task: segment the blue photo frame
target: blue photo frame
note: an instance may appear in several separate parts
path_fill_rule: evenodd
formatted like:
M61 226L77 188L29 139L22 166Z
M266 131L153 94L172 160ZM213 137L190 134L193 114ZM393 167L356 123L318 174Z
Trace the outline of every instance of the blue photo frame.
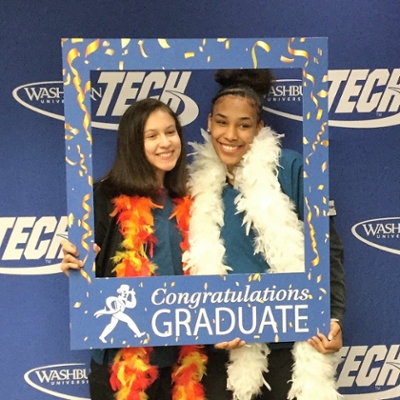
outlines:
M65 121L65 133L69 240L77 246L86 267L80 272L72 271L70 278L70 313L71 349L77 349L214 343L241 337L248 342L294 341L307 339L319 331L328 332L330 315L329 260L329 247L328 104L328 55L326 38L168 39L95 39L69 38L62 41ZM303 82L303 119L305 272L294 274L264 274L216 276L186 276L104 279L95 278L93 244L93 195L91 104L90 97L91 71L152 70L207 70L221 68L242 68L301 69ZM131 316L142 329L138 336L125 324L120 324L104 342L99 339L106 322L106 317L96 318L108 298L110 302L117 301L117 294L127 288L136 294L138 305ZM242 290L245 298L242 304L224 303L224 307L206 300L199 303L189 294L198 293L225 293L234 288ZM284 293L297 291L307 295L288 301L274 301L258 295L267 289ZM174 302L179 293L187 293L187 302ZM258 321L254 330L251 320L255 315Z

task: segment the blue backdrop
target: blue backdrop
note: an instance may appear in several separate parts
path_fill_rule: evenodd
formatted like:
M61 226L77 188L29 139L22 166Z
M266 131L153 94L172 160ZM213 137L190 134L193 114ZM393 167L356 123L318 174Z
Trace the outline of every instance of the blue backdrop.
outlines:
M58 240L65 231L66 215L62 76L60 38L65 37L128 37L147 38L328 36L329 40L330 98L330 197L335 200L337 213L336 224L345 246L348 298L344 329L345 346L342 352L344 362L339 369L340 391L349 399L400 399L399 298L400 213L398 195L400 188L398 155L400 115L399 14L400 6L397 0L311 1L303 2L270 0L224 1L121 1L34 1L30 2L3 0L1 7L0 104L1 131L0 158L0 343L3 349L0 356L1 400L45 400L53 398L87 399L88 351L69 351L67 280L58 270L59 256ZM286 146L299 148L302 124L297 119L301 97L295 81L282 81L265 105L281 112L266 114L266 120L279 132L284 132ZM110 131L98 129L98 154L111 160L114 137ZM200 119L207 115L208 93L198 102ZM93 93L93 101L101 101L102 93ZM188 134L198 136L197 130Z

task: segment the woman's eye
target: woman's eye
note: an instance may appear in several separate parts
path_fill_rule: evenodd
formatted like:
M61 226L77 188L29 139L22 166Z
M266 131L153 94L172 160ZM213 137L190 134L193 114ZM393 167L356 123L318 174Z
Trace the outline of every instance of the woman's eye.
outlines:
M171 130L173 131L168 131L167 134L169 135L173 135L178 132L175 130Z
M221 125L225 125L226 123L226 121L220 120L215 121L217 122L217 124Z

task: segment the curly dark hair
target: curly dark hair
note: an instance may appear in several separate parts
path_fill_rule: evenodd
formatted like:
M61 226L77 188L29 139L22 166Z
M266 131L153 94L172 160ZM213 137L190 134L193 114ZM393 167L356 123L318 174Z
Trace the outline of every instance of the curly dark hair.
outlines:
M262 111L263 99L270 91L275 81L275 75L268 69L221 69L216 71L214 79L222 86L212 100L212 106L211 115L216 102L222 97L228 95L232 95L239 96L253 100L257 112L258 120L259 122L262 118Z

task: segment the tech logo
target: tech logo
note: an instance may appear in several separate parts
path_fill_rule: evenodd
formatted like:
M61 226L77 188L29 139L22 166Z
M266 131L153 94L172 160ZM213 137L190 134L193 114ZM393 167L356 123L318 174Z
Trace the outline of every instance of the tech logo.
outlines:
M387 217L385 218L371 219L360 222L352 226L351 231L356 238L367 245L383 251L395 254L400 255L400 217Z
M355 69L329 70L329 79L330 83L328 104L329 110L329 125L334 127L362 129L387 127L396 125L400 125L400 68L390 69ZM276 86L267 99L267 105L263 108L269 112L293 120L302 121L302 79L282 79L277 81Z
M385 345L376 345L371 347L365 346L359 346L343 347L340 352L343 362L339 367L338 374L338 380L339 392L344 395L344 400L371 400L398 399L400 396L400 345L392 345L389 347Z
M199 108L195 101L185 94L192 72L188 71L153 71L149 72L139 71L94 71L92 77L92 88L90 92L92 112L92 126L99 129L116 130L121 116L129 105L134 101L150 97L162 101L170 106L172 110L178 114L182 125L188 125L196 119L199 113ZM43 115L60 120L64 120L63 110L64 97L62 81L46 81L21 85L13 90L12 94L15 100L25 107Z
M0 274L15 275L42 275L60 273L60 264L62 257L62 253L60 247L60 243L63 238L67 238L67 217L44 216L40 217L30 216L24 217L0 217Z
M24 375L25 382L33 388L44 393L58 398L70 400L89 400L89 396L84 397L88 391L88 376L89 370L84 363L72 363L70 364L60 364L37 367L27 371Z

